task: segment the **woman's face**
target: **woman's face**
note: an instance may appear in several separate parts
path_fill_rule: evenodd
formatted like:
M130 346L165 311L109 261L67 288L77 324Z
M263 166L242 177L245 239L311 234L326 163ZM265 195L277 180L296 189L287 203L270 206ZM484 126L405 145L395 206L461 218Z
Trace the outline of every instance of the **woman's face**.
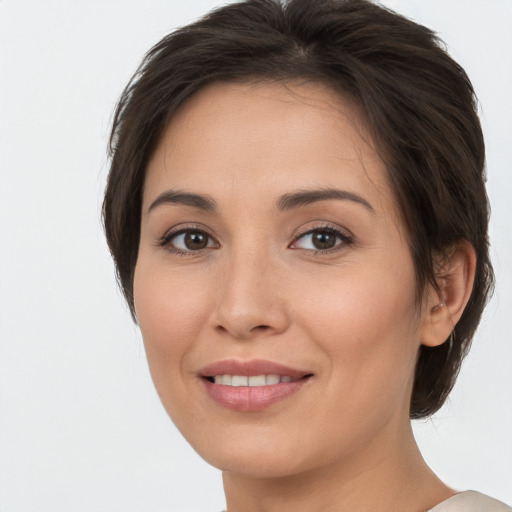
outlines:
M311 84L213 84L195 95L175 114L148 166L144 190L140 245L134 284L135 306L154 383L166 410L188 441L208 462L224 470L260 476L285 476L329 464L357 463L361 458L398 445L409 424L408 415L415 363L425 316L416 309L414 268L398 210L382 166L353 110L326 88Z

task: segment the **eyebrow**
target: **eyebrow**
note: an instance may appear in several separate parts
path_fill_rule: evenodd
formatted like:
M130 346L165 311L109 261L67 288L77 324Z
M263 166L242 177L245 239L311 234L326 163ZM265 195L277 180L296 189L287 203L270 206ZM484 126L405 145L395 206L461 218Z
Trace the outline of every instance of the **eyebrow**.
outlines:
M276 205L279 211L286 211L312 204L319 201L330 200L346 200L355 202L362 205L375 214L375 210L367 200L355 193L343 190L332 188L322 188L311 190L301 190L291 193L284 194L277 200ZM216 202L209 196L181 191L167 190L158 196L152 203L148 209L148 213L157 207L163 204L179 204L192 207L209 212L215 212L218 210Z
M277 206L280 211L285 211L308 205L319 201L328 200L346 200L355 202L361 204L374 214L376 212L368 201L359 195L349 191L332 188L321 188L323 189L307 190L302 190L292 193L288 193L281 196L277 202Z
M204 211L213 212L217 210L216 202L210 197L203 195L171 190L167 190L158 196L152 203L148 209L148 213L160 205L165 204L179 204L193 207Z

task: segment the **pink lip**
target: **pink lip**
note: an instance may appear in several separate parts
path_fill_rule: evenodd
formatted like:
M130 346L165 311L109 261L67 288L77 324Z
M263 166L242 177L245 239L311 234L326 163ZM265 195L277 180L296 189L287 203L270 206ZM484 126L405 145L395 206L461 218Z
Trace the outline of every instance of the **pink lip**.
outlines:
M226 360L211 364L200 370L199 374L209 396L219 405L232 410L248 412L260 411L294 394L302 388L305 383L309 381L310 372L300 371L274 362L263 360L240 361L236 360ZM225 385L215 384L206 378L218 375L236 375L253 376L275 374L282 376L289 376L298 380L291 382L282 382L272 385L251 387L247 386L236 387Z
M207 377L218 375L234 375L255 376L265 374L276 374L282 376L289 376L293 378L302 378L312 372L297 370L268 360L254 359L249 361L231 360L225 360L216 362L206 366L199 371L200 376Z

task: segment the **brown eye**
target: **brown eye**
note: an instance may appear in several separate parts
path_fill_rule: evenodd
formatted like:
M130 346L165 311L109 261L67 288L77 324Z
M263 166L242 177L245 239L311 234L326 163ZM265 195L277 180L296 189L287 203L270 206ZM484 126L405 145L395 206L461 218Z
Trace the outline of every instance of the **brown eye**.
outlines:
M296 248L308 250L319 253L324 252L329 252L338 250L352 243L352 238L349 236L336 229L328 227L323 227L319 228L313 229L303 234L298 238L296 240L292 246L292 248Z
M198 250L206 248L208 243L208 236L204 233L197 231L193 232L188 232L184 234L184 239L183 241L187 249L192 250Z
M162 246L166 247L169 251L182 254L185 253L191 253L218 246L206 232L195 229L183 229L176 232L166 235L160 244Z
M336 235L330 232L324 231L316 232L312 233L312 242L314 247L319 250L323 250L333 248L336 244L337 239Z

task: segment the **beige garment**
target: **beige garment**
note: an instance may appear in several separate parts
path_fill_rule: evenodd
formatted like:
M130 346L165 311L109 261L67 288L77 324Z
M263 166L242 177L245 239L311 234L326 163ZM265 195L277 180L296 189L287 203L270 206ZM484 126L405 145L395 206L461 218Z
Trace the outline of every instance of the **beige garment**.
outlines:
M497 500L475 491L466 491L457 494L445 501L437 505L428 511L426 512L512 512L512 508Z

